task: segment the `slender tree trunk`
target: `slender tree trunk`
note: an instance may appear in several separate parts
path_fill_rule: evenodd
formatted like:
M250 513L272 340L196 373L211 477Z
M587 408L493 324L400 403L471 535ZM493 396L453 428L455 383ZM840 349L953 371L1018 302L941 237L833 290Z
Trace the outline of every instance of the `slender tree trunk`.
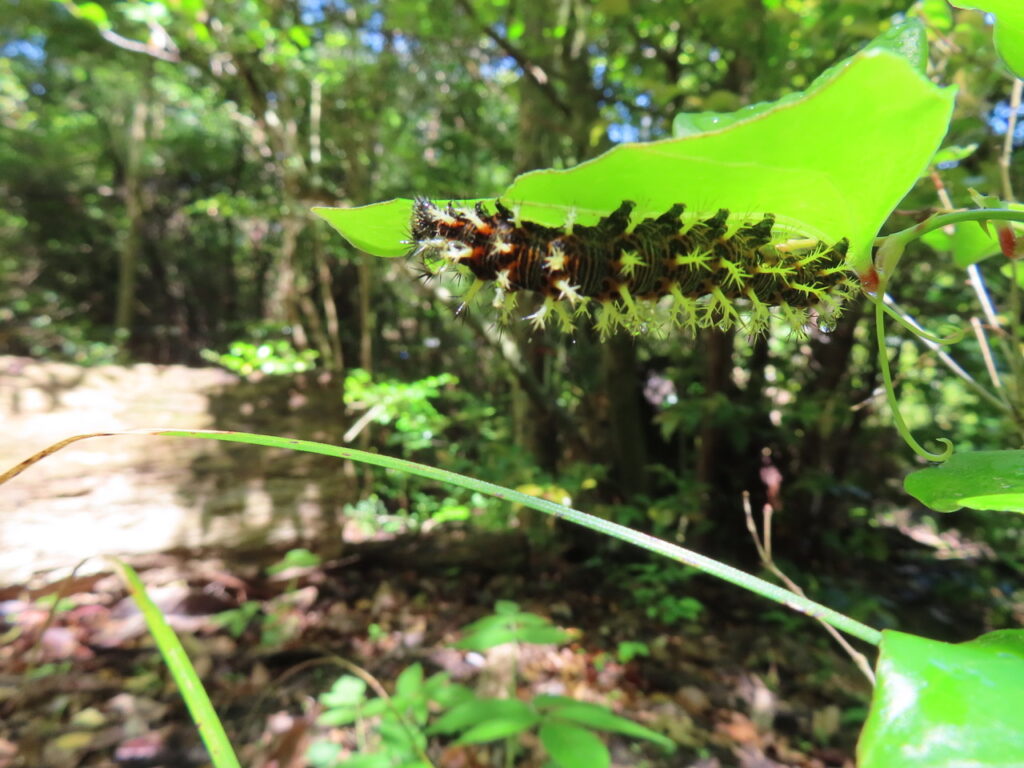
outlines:
M143 207L141 197L140 165L146 139L149 106L148 101L148 79L144 79L138 98L134 105L127 135L127 150L124 169L123 195L129 230L123 240L119 258L119 266L114 325L117 339L120 344L126 344L130 337L133 320L137 272L143 240Z
M609 457L612 463L612 476L624 497L628 498L649 491L647 472L648 455L644 420L645 416L640 406L643 383L639 380L636 356L636 341L630 337L619 335L604 343L601 348L602 374L602 387L607 395L610 407L608 415L609 433Z

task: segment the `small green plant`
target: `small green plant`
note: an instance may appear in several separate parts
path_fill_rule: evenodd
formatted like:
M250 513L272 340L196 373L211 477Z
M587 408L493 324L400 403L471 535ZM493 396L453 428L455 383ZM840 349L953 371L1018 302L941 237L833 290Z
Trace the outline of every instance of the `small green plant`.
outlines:
M503 742L506 765L513 765L520 750L519 735L534 731L554 767L561 768L592 768L610 765L610 754L596 731L612 732L651 741L671 751L675 744L666 737L609 711L606 707L558 696L538 696L526 702L516 697L516 676L511 677L508 698L480 697L466 687L452 682L445 672L424 679L422 667L416 663L400 673L392 696L369 697L367 681L355 675L344 675L319 699L325 710L318 723L333 727L356 725L363 734L358 757L346 757L340 743L320 740L312 745L307 758L315 768L390 768L432 765L426 754L431 737L454 738L457 745ZM508 644L562 644L572 636L543 616L521 610L515 602L498 600L494 613L463 628L464 636L455 647L480 652Z
M431 401L441 396L443 390L458 383L458 377L446 373L410 382L404 382L388 379L374 382L369 371L355 369L346 376L344 387L344 402L349 409L364 412L345 436L350 441L371 422L393 427L394 431L389 437L387 443L401 447L407 453L430 447L434 441L449 425L449 419L435 408Z
M298 628L293 609L288 603L287 597L296 590L296 580L292 579L278 598L265 604L260 601L250 600L243 603L236 608L220 612L215 618L232 637L239 639L253 623L259 624L260 646L271 647L279 645L294 635ZM288 551L281 560L267 567L265 571L268 576L276 576L292 569L309 568L319 566L322 558L304 548L296 548Z
M637 603L643 606L646 617L669 625L686 621L692 621L699 617L703 609L703 604L695 598L679 594L680 590L690 578L699 572L692 568L672 569L665 569L654 563L632 565L629 569L632 573L631 584L631 591Z
M650 648L646 643L637 641L621 641L616 648L616 656L619 661L624 664L628 663L638 657L645 657L650 656Z
M452 681L447 673L441 672L425 678L422 666L418 663L406 668L397 678L393 695L370 697L366 680L356 675L343 675L319 700L325 710L318 720L320 725L337 728L357 725L359 756L346 756L342 745L327 739L311 744L307 757L312 768L387 768L400 766L409 768L433 765L426 756L428 740L425 730L432 709L446 709L472 699L473 695L469 689Z
M563 644L572 638L565 630L553 625L549 619L533 613L521 611L517 603L510 601L500 600L496 603L494 613L468 625L462 629L463 638L455 644L456 648L481 652L506 643L529 644Z

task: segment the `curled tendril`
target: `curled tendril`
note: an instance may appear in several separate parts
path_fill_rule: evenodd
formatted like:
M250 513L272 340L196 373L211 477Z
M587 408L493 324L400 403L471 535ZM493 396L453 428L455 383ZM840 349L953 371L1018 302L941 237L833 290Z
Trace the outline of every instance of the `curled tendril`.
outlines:
M876 334L878 346L879 363L883 378L887 400L889 404L897 431L907 444L915 453L929 461L940 463L945 461L952 455L954 447L953 442L946 438L938 438L937 442L945 446L942 453L933 453L924 448L911 434L900 412L894 389L891 371L888 360L884 326L885 304L881 296L875 296L875 307Z
M943 337L931 333L925 330L912 319L902 314L890 297L885 295L883 307L886 313L915 335L932 343L944 346L956 344L963 340L966 334L966 328L956 328L950 335Z

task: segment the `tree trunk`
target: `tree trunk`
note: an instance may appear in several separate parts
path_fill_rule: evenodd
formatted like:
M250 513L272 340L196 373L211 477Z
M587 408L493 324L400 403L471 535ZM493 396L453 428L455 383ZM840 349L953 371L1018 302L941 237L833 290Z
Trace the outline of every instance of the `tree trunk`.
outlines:
M143 240L143 207L141 197L140 165L146 139L149 106L148 101L148 79L144 79L142 88L132 110L132 116L128 131L127 150L124 169L123 195L128 225L128 230L123 240L119 260L118 282L115 309L115 338L120 345L125 345L130 338L133 319L137 272Z

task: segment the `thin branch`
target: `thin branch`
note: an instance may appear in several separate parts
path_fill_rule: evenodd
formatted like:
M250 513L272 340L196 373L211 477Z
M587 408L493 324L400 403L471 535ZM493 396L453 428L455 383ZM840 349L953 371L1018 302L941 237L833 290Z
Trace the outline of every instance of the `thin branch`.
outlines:
M984 329L979 319L975 315L971 319L971 324L974 331L983 356L984 362L991 381L996 390L1003 390L1002 384Z
M1013 150L1014 136L1018 117L1017 112L1021 104L1023 81L1019 78L1015 78L1012 87L1010 101L1008 123L1001 154L998 161L1000 172L1003 199L1012 203L1015 199L1010 174L1011 158Z
M171 63L181 63L180 51L164 27L154 20L147 21L147 25L150 31L150 38L145 42L139 41L128 38L116 32L104 24L109 24L106 20L101 24L91 19L84 18L81 10L75 3L68 0L61 0L62 7L72 16L94 27L103 39L112 45L131 52L145 55Z
M771 522L773 507L769 504L765 504L763 509L764 545L754 522L751 510L749 492L744 491L742 496L747 528L763 565L792 592L802 597L807 597L803 590L775 565L771 552ZM874 686L875 676L867 658L852 646L840 632L825 622L817 619L825 629L850 657L854 663Z
M153 38L146 42L137 41L125 37L109 29L98 29L101 37L108 42L118 47L131 52L143 54L170 63L181 63L181 58L179 52L173 49L160 48L153 44ZM167 41L171 42L168 36Z
M1001 400L984 387L968 372L959 365L942 347L939 343L925 335L914 334L920 341L935 352L940 360L955 374L967 384L980 396L1001 410L1008 411L1009 407L1007 403ZM888 308L893 312L909 327L924 332L924 330L917 321L896 303L888 293L882 297ZM979 343L982 349L994 386L998 390L1000 385L991 360L991 354L988 349L987 341L982 332L979 336ZM976 317L972 317L971 322L977 335L980 329L980 323Z
M497 33L494 29L480 20L469 0L456 0L457 4L473 22L477 24L485 34L516 62L523 71L538 87L559 110L567 116L571 116L572 110L559 96L552 85L546 71L539 65L532 62L505 38Z

